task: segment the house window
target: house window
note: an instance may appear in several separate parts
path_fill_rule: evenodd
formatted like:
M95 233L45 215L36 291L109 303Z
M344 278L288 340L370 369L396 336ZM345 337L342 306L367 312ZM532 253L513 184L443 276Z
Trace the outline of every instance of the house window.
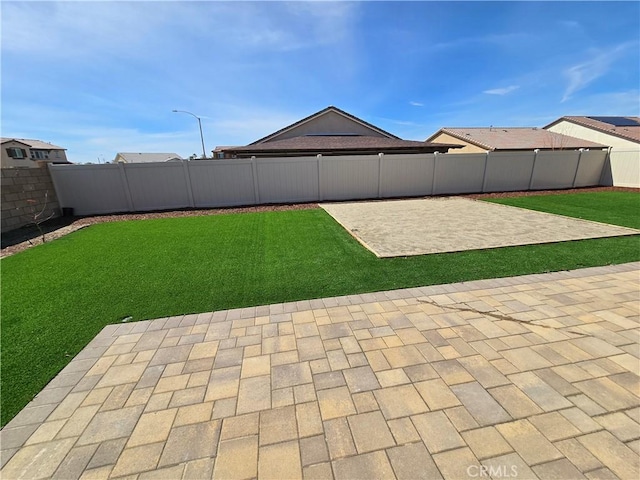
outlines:
M31 159L41 160L50 158L49 157L49 155L48 151L40 150L34 150L32 149L30 153Z
M6 150L9 157L16 159L22 159L26 158L26 150L24 149L12 147L13 148L7 148Z

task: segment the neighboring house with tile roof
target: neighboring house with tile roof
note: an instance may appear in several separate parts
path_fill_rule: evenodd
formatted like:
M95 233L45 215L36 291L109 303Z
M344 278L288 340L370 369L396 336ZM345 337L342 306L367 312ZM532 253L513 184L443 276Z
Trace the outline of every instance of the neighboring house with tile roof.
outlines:
M419 141L410 141L404 140L334 106L330 106L245 146L218 147L212 152L216 158L278 157L321 155L350 155L383 153L388 154L399 154L432 153L436 151L444 153L449 149L460 147L456 144L442 145Z
M640 117L634 116L625 117L621 116L617 117L611 116L563 116L543 128L548 131L568 135L604 144L611 147L615 150L640 150Z
M446 127L439 130L428 138L426 142L457 143L464 144L463 148L453 150L448 153L483 153L491 151L519 151L542 150L567 150L590 149L603 149L608 145L565 135L534 127L487 127L455 128Z
M610 146L609 165L603 177L602 184L636 188L640 188L640 117L632 116L564 116L544 127L548 131L567 134L577 137L599 142Z
M22 167L35 168L39 166L39 162L52 163L71 163L67 160L65 148L35 139L11 138L0 138L1 148L1 168L11 168Z
M183 161L182 157L176 153L137 153L118 152L112 163L147 163L162 162Z

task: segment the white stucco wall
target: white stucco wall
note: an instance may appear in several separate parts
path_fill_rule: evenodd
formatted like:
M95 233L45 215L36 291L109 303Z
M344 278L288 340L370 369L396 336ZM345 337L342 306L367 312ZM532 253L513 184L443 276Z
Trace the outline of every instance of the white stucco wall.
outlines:
M567 121L562 121L546 129L554 132L603 144L612 147L617 150L640 150L640 145L639 143L628 140L602 132Z
M609 184L625 187L640 188L640 143L618 137L570 122L564 120L548 128L549 131L560 133L604 144L611 147L611 153L609 159L610 171L606 173L603 179L605 184Z

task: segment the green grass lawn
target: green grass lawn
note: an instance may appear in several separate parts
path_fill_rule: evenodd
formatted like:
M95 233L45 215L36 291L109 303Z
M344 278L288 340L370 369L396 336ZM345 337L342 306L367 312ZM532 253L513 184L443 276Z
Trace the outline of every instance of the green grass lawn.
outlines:
M383 290L628 262L640 260L640 236L612 238L380 260L366 250L321 209L309 210L132 221L96 225L1 260L2 296L1 403L3 425L33 398L104 326L130 316L138 320L190 313ZM507 199L500 202L538 205L543 200L545 209L561 213L570 205L596 220L638 227L637 194L612 195L597 194L588 198L585 194L538 198Z
M614 192L579 193L566 195L542 195L538 196L489 199L490 202L515 206L539 211L559 214L589 220L640 229L640 195L633 192Z

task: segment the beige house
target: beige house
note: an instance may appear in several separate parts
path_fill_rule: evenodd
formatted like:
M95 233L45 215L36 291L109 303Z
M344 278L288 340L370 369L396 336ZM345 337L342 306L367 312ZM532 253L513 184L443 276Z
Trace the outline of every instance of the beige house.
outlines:
M516 151L541 150L567 150L590 149L600 149L607 148L606 144L565 135L534 127L487 127L474 128L442 128L426 140L427 142L450 143L457 143L463 147L451 150L447 153L485 153L491 151Z
M610 146L614 150L627 151L640 150L640 117L586 116L564 116L544 127L546 131L567 135L600 143Z
M443 152L458 145L443 145L420 141L412 141L404 140L334 106L330 106L245 146L220 146L213 150L214 158L284 157L298 156L375 154L381 153L390 154L404 154Z
M71 163L67 160L66 153L66 149L40 140L16 138L1 138L1 168L11 168L22 167L35 168L39 166L39 162L54 163Z
M623 187L640 188L640 117L634 116L564 116L544 127L547 131L566 134L605 144L610 147L609 160L610 169L603 178L603 183Z
M182 157L176 153L134 153L118 152L112 163L147 163L160 162L183 161Z

